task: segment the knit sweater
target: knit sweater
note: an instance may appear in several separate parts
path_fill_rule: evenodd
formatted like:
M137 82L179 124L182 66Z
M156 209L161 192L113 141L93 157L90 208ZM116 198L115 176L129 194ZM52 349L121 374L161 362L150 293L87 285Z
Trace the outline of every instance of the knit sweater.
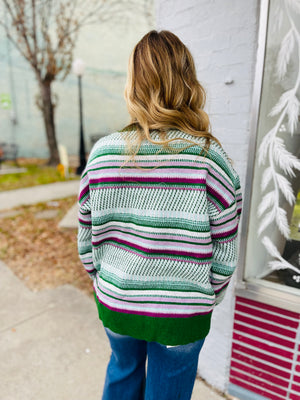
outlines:
M168 131L168 138L180 137L196 141L197 145L193 145L177 154L149 141L143 141L135 160L141 170L131 162L120 168L128 157L125 153L125 135L135 136L136 132L116 132L102 138L94 145L81 178L79 204L78 250L82 263L92 280L99 316L105 326L118 333L149 341L154 341L168 345L177 345L189 343L205 337L209 331L212 312L216 304L220 304L237 262L237 235L241 205L241 190L238 176L225 152L216 142L212 142L206 156L202 151L205 141L178 130ZM185 148L188 142L180 140L170 143L173 148L180 149ZM150 133L154 140L159 140L158 131Z

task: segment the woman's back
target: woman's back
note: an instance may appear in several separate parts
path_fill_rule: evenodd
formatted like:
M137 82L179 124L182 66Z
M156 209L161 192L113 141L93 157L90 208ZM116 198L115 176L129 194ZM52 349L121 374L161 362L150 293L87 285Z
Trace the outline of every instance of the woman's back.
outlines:
M236 241L241 202L239 179L223 149L212 140L208 153L203 152L205 138L195 138L179 130L169 130L166 137L183 139L172 143L180 155L146 140L143 141L135 158L136 165L130 163L121 168L125 160L126 137L133 139L137 135L137 131L117 132L100 139L93 148L85 172L82 177L79 201L80 206L79 253L85 267L92 277L100 317L105 326L118 333L149 341L172 345L189 343L205 337L209 331L211 314L215 305L219 303L236 265L237 258ZM187 148L184 139L193 139L197 144ZM151 137L157 141L158 133L152 130Z
M197 369L199 352L210 329L211 315L216 304L220 303L237 263L237 234L241 204L241 193L239 179L228 157L210 130L209 118L204 109L205 91L197 79L194 61L189 51L176 35L168 31L151 31L145 35L135 47L130 57L125 95L126 102L132 123L120 132L116 132L99 140L93 148L81 180L79 200L79 222L78 243L79 253L84 266L92 279L97 307L111 345L112 353L107 370L102 400L167 400L171 399L190 400ZM149 362L145 373L146 358Z

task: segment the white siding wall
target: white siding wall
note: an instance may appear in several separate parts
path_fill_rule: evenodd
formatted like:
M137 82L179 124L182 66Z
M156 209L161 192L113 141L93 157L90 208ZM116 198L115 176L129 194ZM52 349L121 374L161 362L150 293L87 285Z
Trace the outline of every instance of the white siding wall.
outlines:
M214 135L219 139L230 156L234 161L235 167L240 176L242 185L244 187L250 132L250 112L257 45L258 17L259 13L258 0L160 0L156 0L157 30L166 29L172 31L184 42L193 54L197 69L198 78L207 91L208 99L206 108L209 114ZM232 282L222 303L214 311L211 331L207 338L199 360L199 374L211 384L225 392L227 387L230 357L234 302ZM225 84L231 81L233 84Z

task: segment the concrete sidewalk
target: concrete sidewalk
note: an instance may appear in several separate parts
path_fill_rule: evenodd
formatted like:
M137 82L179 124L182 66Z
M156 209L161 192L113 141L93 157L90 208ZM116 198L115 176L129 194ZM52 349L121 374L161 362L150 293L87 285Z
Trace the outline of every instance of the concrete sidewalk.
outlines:
M59 182L49 184L34 186L32 187L0 192L0 210L6 210L23 205L27 205L34 204L41 202L58 199L78 194L79 188L79 180L71 180L73 181Z
M12 272L4 263L0 261L0 351L1 355L0 370L1 381L0 386L0 400L71 400L100 400L103 387L106 369L110 354L110 348L102 325L98 318L97 310L94 300L71 285L66 285L50 290L32 292ZM80 181L69 181L0 193L0 210L6 210L22 205L62 198L78 193ZM225 398L197 379L195 385L192 400L220 400ZM65 218L64 227L77 227L77 205L73 206Z
M110 354L110 348L103 328L98 318L97 309L94 300L69 284L54 289L32 292L18 279L4 263L0 262L0 279L1 283L0 306L0 350L1 354L0 373L1 379L0 400L71 400L100 400L103 387L106 369ZM224 399L200 380L196 380L192 400L219 400Z

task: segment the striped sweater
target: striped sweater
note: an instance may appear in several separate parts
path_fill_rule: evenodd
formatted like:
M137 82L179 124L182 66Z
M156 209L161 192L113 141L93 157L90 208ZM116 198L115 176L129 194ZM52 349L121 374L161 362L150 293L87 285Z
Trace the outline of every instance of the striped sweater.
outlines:
M204 144L203 138L196 138L178 130L168 131L168 138L178 137L192 139L198 143L177 154L160 146L144 140L135 159L140 169L131 162L119 167L129 158L125 154L125 135L133 135L137 132L115 132L101 139L94 145L81 178L79 201L78 251L82 263L92 280L99 316L105 326L118 333L149 341L170 345L186 344L205 337L209 333L212 310L220 302L237 264L237 235L241 203L241 190L238 176L223 149L213 141L206 156L201 152ZM178 150L187 146L187 141L179 140L170 144ZM152 139L159 140L158 132L151 132Z

